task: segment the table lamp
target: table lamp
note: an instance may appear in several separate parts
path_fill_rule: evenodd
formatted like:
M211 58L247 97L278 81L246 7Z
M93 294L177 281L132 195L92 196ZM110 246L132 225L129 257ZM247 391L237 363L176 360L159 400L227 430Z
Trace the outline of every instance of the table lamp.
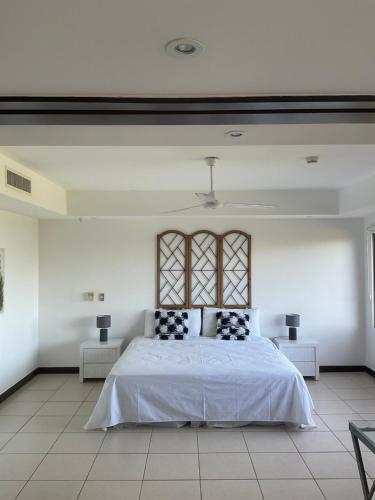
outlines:
M300 325L300 314L289 313L287 315L286 313L286 318L285 325L289 327L289 340L297 340L297 329Z
M109 315L99 315L101 316L97 316L97 326L100 330L100 342L107 342L108 340L108 328L111 327L111 316Z

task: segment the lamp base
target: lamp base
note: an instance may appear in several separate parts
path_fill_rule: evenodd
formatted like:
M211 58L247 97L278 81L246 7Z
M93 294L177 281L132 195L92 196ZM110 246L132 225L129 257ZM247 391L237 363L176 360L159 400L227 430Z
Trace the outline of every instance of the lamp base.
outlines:
M100 342L107 342L108 340L108 329L100 329Z
M290 327L289 330L289 340L297 340L297 328L295 327Z

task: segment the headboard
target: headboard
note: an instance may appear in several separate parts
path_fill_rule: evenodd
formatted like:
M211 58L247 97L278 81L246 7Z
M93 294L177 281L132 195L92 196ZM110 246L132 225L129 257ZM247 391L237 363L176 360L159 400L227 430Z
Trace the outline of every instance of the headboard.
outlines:
M251 307L251 236L243 231L232 230L220 235L208 230L199 230L189 235L177 230L169 230L157 235L157 290L156 305L160 308L200 308L206 306L225 308L244 308Z

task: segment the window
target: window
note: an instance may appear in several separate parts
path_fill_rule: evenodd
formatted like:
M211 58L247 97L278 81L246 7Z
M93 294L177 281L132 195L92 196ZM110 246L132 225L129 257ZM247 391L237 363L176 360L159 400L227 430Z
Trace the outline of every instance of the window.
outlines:
M157 240L157 307L172 308L184 308L210 306L223 307L249 307L251 303L251 236L241 231L235 230L219 235L207 230L201 230L189 235L175 230L170 230L158 235Z

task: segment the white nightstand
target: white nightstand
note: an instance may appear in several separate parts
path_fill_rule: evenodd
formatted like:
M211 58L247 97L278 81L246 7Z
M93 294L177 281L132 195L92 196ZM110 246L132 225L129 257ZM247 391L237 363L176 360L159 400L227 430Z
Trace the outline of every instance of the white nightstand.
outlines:
M99 342L99 340L88 340L83 342L80 347L80 382L83 382L85 378L106 378L112 368L113 364L118 360L123 350L124 339L117 338L113 338L104 343Z
M272 340L279 349L296 367L302 374L304 376L312 376L317 380L319 380L319 346L317 342L306 338L299 338L296 340L289 340L289 338L285 336L286 337L277 337Z

